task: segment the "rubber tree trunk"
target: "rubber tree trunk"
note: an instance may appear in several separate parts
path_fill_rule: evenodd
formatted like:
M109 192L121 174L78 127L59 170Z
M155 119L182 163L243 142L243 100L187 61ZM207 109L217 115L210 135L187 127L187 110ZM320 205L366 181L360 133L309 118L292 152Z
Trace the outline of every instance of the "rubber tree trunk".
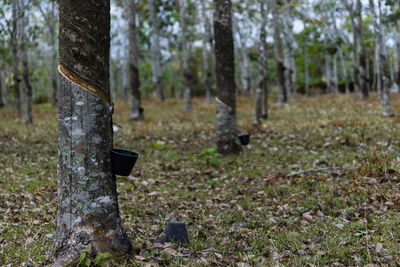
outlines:
M292 94L291 83L291 75L290 62L290 58L288 44L287 40L286 39L283 43L284 51L284 67L285 85L287 97L288 98L290 99Z
M380 58L379 53L380 49L379 47L379 43L376 42L375 53L375 62L374 66L375 70L375 76L377 95L377 101L381 102L382 100L382 80L381 73Z
M182 39L183 59L183 65L184 87L184 110L187 111L192 111L191 94L191 88L190 88L192 81L192 75L190 74L189 63L189 50L187 38L187 34L186 13L186 0L179 0L180 10L180 19Z
M327 93L333 93L333 90L331 76L331 64L330 57L331 57L329 53L327 52L325 52L325 69L326 87Z
M26 25L28 25L28 19L24 10L23 10L21 14L21 32L20 49L21 59L22 73L22 77L23 85L26 99L25 120L26 124L33 124L32 107L32 87L29 78L29 69L28 56L26 48L27 36L26 29Z
M259 88L256 91L256 96L255 113L255 117L253 122L253 126L256 128L258 128L261 122L262 114L262 102L263 90Z
M203 28L204 31L202 36L202 40L203 46L202 53L204 69L205 78L205 82L204 84L206 92L206 101L207 105L212 103L211 94L211 80L212 76L209 63L207 49L208 45L212 46L212 42L210 43L209 44L210 36L209 37L210 33L210 27L208 19L206 15L206 10L205 5L206 0L201 0L201 12L202 16Z
M136 20L136 0L128 0L129 20L129 67L129 76L130 98L130 120L139 120L143 119L143 112L141 112L141 102L140 83L139 76L138 53L137 41Z
M51 52L51 73L52 95L52 106L56 106L57 104L58 99L57 94L58 93L57 76L56 68L57 62L57 54L56 37L56 33L55 29L56 19L55 9L56 9L55 5L56 5L54 1L51 1L51 13L49 27L50 38Z
M398 27L395 27L394 32L394 38L395 42L394 51L394 72L393 87L393 91L397 93L399 93L400 91L400 78L399 59L400 39L398 29Z
M357 14L357 26L356 28L358 33L358 37L359 57L360 77L360 81L361 91L363 99L368 99L369 97L368 80L367 69L366 52L365 48L363 35L362 20L362 7L361 0L357 0L357 6L356 4Z
M19 1L17 0L12 1L12 25L11 38L12 56L13 80L14 102L14 112L16 117L21 117L21 108L20 87L20 81L18 69L19 62L18 51L18 27L19 7L18 9Z
M164 93L164 89L162 83L161 55L159 35L159 27L158 20L156 14L157 11L154 0L149 0L148 3L149 10L152 30L151 37L151 43L152 65L153 72L152 74L152 78L154 90L153 95L156 96L158 95L161 101L165 101Z
M0 70L0 108L4 106L5 104L5 103L3 99L3 88L5 88L5 82L3 82L3 74Z
M388 116L394 116L394 113L391 104L390 87L391 89L390 82L390 76L386 54L384 41L380 23L378 23L377 16L375 12L374 0L369 0L370 7L374 29L375 34L377 42L379 45L379 61L380 71L382 76L383 96L383 116L387 117ZM379 8L380 11L380 5Z
M268 56L267 54L268 50L267 37L267 33L266 29L268 20L268 11L266 7L266 0L261 0L260 5L262 20L260 32L260 43L262 52L261 55L261 62L260 67L261 77L260 86L259 86L262 91L263 99L263 109L262 118L267 119L268 117L268 96L269 92L268 85ZM256 105L258 104L257 100L256 99ZM257 93L255 98L257 99ZM257 111L257 106L256 108Z
M216 139L217 151L224 154L241 151L241 148L238 137L238 129L236 113L236 101L235 80L234 49L232 29L232 5L230 0L214 0L214 23L215 47L216 69L215 67L217 92L216 103L216 108L217 112L216 119Z
M336 52L333 57L333 78L334 92L336 95L339 91L338 74L338 69L337 62L338 52Z
M285 83L284 70L284 66L282 56L282 47L280 33L279 12L278 12L276 0L271 0L271 8L273 16L274 37L274 41L275 59L277 67L278 83L279 87L278 96L278 104L281 105L287 104L288 101Z
M342 48L340 47L339 46L338 51L341 64L342 73L344 81L345 81L345 93L348 94L350 93L349 84L348 76L347 72L347 68L345 62Z
M309 95L309 59L308 46L306 45L304 46L305 64L305 94L308 95Z
M285 0L285 12L283 20L284 24L285 34L285 42L287 49L287 55L285 54L285 60L287 57L287 63L285 63L288 70L288 74L287 76L289 84L289 88L286 89L290 92L289 95L295 94L296 90L296 70L295 63L294 50L293 46L295 42L293 34L293 7L294 3L290 0L290 1Z
M352 0L350 4L346 2L348 1L346 0L341 0L342 3L345 7L349 13L352 27L353 37L353 43L352 47L353 49L352 53L353 57L353 77L354 91L357 95L358 94L360 93L360 89L359 70L359 66L357 57L358 53L358 32L355 20L355 16L353 8L353 0Z
M64 74L59 73L58 150L59 159L58 166L58 202L57 225L54 246L55 266L62 266L67 261L76 259L84 248L91 246L93 252L108 252L118 255L130 255L132 250L131 241L123 229L119 213L116 184L116 179L111 170L110 151L112 147L112 107L110 99L109 70L110 42L110 1L104 0L79 1L75 0L59 0L60 11L59 38L60 71Z
M248 61L247 56L246 43L240 30L237 19L233 19L234 39L236 42L237 51L239 52L239 56L238 59L240 59L238 64L240 68L241 78L242 92L245 97L249 97L250 96L249 87L249 82L248 84L249 79L248 74Z

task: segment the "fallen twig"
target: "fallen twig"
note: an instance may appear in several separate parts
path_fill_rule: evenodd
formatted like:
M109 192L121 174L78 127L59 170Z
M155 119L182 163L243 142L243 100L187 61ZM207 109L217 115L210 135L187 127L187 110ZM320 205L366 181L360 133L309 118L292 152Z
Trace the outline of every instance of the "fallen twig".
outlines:
M342 169L351 170L354 168L343 167L337 166L335 167L330 167L322 168L310 169L302 170L294 172L291 173L286 176L289 177L298 175L311 172L319 172L330 171Z

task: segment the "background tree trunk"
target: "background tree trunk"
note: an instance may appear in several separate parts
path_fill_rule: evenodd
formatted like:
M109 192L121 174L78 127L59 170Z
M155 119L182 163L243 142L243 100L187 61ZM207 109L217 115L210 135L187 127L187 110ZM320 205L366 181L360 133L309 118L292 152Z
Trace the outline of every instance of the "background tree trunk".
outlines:
M306 44L304 48L305 58L305 94L308 95L309 95L309 58L308 47Z
M210 69L207 50L208 44L210 44L211 47L213 42L209 43L210 37L209 35L210 29L209 30L210 27L209 22L207 17L206 14L205 4L206 0L201 0L201 11L204 30L203 35L203 45L202 54L204 67L205 81L206 99L206 103L210 104L212 103L211 94L211 81L212 75Z
M27 31L26 27L28 24L28 18L25 12L26 7L23 0L21 2L22 11L21 16L21 33L20 50L21 58L22 74L22 78L26 99L25 121L28 125L33 123L32 108L32 87L29 78L29 69L28 56L26 48L27 36Z
M59 73L59 101L58 124L59 129L58 138L59 159L58 178L58 203L57 226L54 245L55 249L55 266L62 266L64 262L76 259L85 247L91 246L93 252L110 252L117 255L131 255L132 248L130 239L123 230L119 214L115 175L111 171L110 151L112 147L112 108L110 100L104 101L110 96L109 77L110 31L110 0L92 0L88 1L68 0L60 0L59 4L60 10L59 47L60 67L64 74ZM96 94L84 89L90 87ZM77 29L74 25L81 25Z
M134 120L143 119L143 112L141 112L141 101L140 84L139 75L138 54L136 24L136 0L128 0L129 20L129 76L130 98L130 119Z
M268 96L269 92L268 87L268 57L267 53L268 49L267 38L267 34L266 30L268 19L268 11L265 0L261 0L260 5L261 14L262 20L260 32L260 40L262 53L261 54L261 62L260 66L261 72L261 77L260 88L262 91L264 106L262 117L267 120L268 116ZM256 103L258 103L257 101L256 99ZM256 96L257 99L257 93Z
M348 78L347 69L344 58L343 53L343 51L341 47L340 46L338 50L341 63L342 72L343 78L345 82L345 93L348 94L350 93L349 84Z
M4 79L3 77L3 73L4 72L0 71L0 108L4 106L5 104L3 93L3 89L7 86L6 85L3 79Z
M256 98L255 113L255 117L253 123L253 125L256 129L260 124L260 123L262 115L262 102L263 90L259 88L256 91Z
M338 70L337 61L338 52L336 52L333 57L333 78L334 92L336 95L339 91L338 74Z
M189 62L189 51L187 39L187 35L186 14L186 0L179 0L180 10L180 19L182 39L183 59L183 65L184 87L184 110L187 111L192 111L191 94L191 87L190 89L192 77L190 73L188 60Z
M233 24L233 28L234 40L236 41L236 45L237 50L239 53L239 58L238 56L239 61L238 64L240 68L240 73L242 89L243 95L247 97L250 95L248 81L249 81L248 72L248 63L246 45L242 34L241 34L237 19L233 18L232 22Z
M400 78L399 59L400 39L398 30L397 23L394 30L394 38L395 42L394 51L394 72L393 87L393 91L397 93L399 93L400 91Z
M378 24L377 14L376 16L374 2L373 0L369 0L370 7L374 29L377 41L379 45L379 61L380 71L382 76L383 94L383 116L387 117L388 116L395 116L391 105L390 88L390 77L386 55L385 46L383 39L380 22ZM378 1L379 7L378 9L381 16L380 9L380 3Z
M274 38L275 60L276 60L278 80L279 87L278 98L278 104L282 105L288 103L286 88L285 84L284 67L282 56L282 47L280 34L279 19L279 14L277 6L276 0L271 0L271 8L273 16Z
M217 92L216 105L217 112L216 121L216 139L217 149L219 153L228 153L240 151L241 148L238 137L238 130L236 112L236 100L235 79L234 50L232 28L232 5L230 0L214 0L214 29L215 39L216 77Z
M360 82L362 95L364 99L368 99L369 97L368 81L367 72L367 68L366 53L364 43L362 24L362 5L360 0L357 0L357 9L356 7L357 15L357 27L356 25L358 40L359 52L359 56L360 78Z
M161 55L160 48L159 31L158 20L156 15L157 11L154 0L148 0L148 4L152 29L151 38L151 43L152 65L153 71L152 78L154 90L154 94L155 96L159 95L161 101L165 101L164 93L164 89L162 83Z
M17 118L21 117L21 107L20 88L19 84L20 82L18 68L19 63L18 50L18 25L19 9L18 4L19 6L19 0L13 0L12 3L12 21L11 42L12 52L13 78L14 100L14 112Z

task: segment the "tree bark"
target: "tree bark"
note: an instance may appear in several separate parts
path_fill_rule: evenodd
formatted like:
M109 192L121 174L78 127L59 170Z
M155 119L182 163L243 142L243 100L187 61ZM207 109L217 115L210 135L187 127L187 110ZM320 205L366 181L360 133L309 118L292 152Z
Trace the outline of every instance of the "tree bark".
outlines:
M13 79L14 101L14 112L16 117L21 117L21 108L20 87L20 82L18 68L19 63L18 50L18 27L19 7L18 9L19 1L17 0L12 1L12 22L11 41L12 53Z
M383 116L387 117L390 116L395 116L391 105L390 86L390 77L386 55L385 46L381 29L380 23L378 23L377 16L375 12L374 0L369 0L370 7L375 34L377 42L379 45L379 61L380 71L382 76L383 94ZM379 7L380 12L380 4L378 1Z
M338 70L337 61L338 52L336 52L333 57L333 78L334 92L336 95L339 91L338 74Z
M399 59L400 40L397 23L396 26L394 30L394 38L395 42L394 51L394 72L393 87L393 91L397 93L399 93L400 91L400 78Z
M20 51L21 57L22 75L22 79L26 98L26 102L25 119L26 124L33 124L32 107L32 87L29 78L29 69L28 56L26 48L27 36L26 29L26 25L28 25L28 19L25 13L25 7L23 7L21 18L21 34Z
M139 75L138 54L136 24L136 0L128 0L129 20L129 76L130 98L130 120L143 120L143 112L141 112L141 101L140 84Z
M54 245L55 266L62 266L65 262L76 259L84 248L91 246L93 252L108 252L118 255L130 255L132 251L131 240L123 230L119 212L115 176L111 170L110 151L112 147L112 104L110 99L109 70L110 42L110 2L106 0L92 0L88 1L68 0L59 0L60 12L59 43L60 67L59 81L58 144L59 153L58 174L58 203L57 226Z
M382 83L381 70L380 61L379 50L380 52L379 44L380 43L376 42L375 53L375 62L374 66L375 70L375 76L377 95L377 101L381 102L382 100Z
M255 113L255 117L253 122L253 126L257 129L260 124L262 115L262 102L263 90L259 88L256 91L256 98Z
M56 70L57 60L56 37L55 26L56 22L55 7L55 2L51 0L51 22L49 25L50 38L51 50L51 70L52 92L52 106L56 106L58 101L57 92L58 94L57 75Z
M230 0L214 0L214 25L216 69L215 68L217 90L216 107L217 111L216 120L216 137L217 151L224 154L241 151L241 148L238 137L238 129L236 113L236 99L235 80L234 49L232 29L232 5Z
M157 11L154 0L148 0L148 4L152 29L151 40L152 67L153 71L152 78L154 90L153 94L155 96L159 95L160 99L162 102L165 100L164 93L164 89L162 83L161 55L159 35L159 27L158 20L156 15Z
M340 46L338 50L341 63L342 72L343 78L345 82L345 93L348 94L350 93L348 77L346 64L345 63L343 52L341 47Z
M366 68L367 70L366 53L364 43L362 24L362 5L360 0L357 0L356 10L357 10L357 27L358 35L359 56L360 78L360 83L362 95L363 99L369 99L368 80L367 73Z
M249 97L250 95L248 81L249 81L248 72L248 61L247 57L246 44L244 40L243 36L240 31L240 27L238 25L238 20L234 18L232 22L233 24L234 34L236 42L237 51L239 52L239 60L240 58L239 64L241 75L242 92L245 97Z
M187 39L187 35L186 14L186 0L179 0L180 10L180 20L182 35L183 62L184 89L184 110L187 111L192 111L191 94L191 87L190 89L192 79L192 75L190 74L189 65L188 60L189 62L189 51Z
M3 98L3 88L5 88L5 83L3 81L3 74L0 70L0 108L4 106L5 104Z
M211 81L212 75L210 69L207 50L208 45L212 46L212 41L211 43L209 42L210 38L210 27L208 19L206 15L206 13L205 4L206 0L201 0L201 9L203 24L204 29L202 43L203 41L203 46L202 53L204 68L205 80L205 84L204 84L206 92L206 101L207 105L212 103L211 94Z
M273 16L274 36L274 41L275 57L277 68L278 82L279 86L278 99L278 104L281 105L287 104L288 101L285 83L284 71L284 66L282 58L282 47L280 34L279 19L279 14L277 6L276 0L271 0L271 4L272 4L271 8Z
M306 44L304 48L305 58L305 94L308 95L309 95L309 57L308 48Z
M285 53L285 57L287 60L286 66L288 69L288 73L287 77L289 86L287 89L289 91L288 95L291 95L296 92L296 70L294 52L293 46L295 42L293 34L293 4L292 0L285 0L285 15L283 21L284 21L285 37L285 42L287 49L287 54Z
M260 41L262 53L261 54L261 61L260 68L261 76L260 89L262 90L263 100L263 110L262 117L267 120L268 117L268 96L269 92L268 87L268 57L267 53L268 49L267 40L267 34L266 29L268 21L268 11L266 7L266 0L261 0L260 5L261 14L262 20L260 32Z
M353 9L353 3L349 4L348 5L347 0L341 0L346 9L348 10L352 27L353 37L353 47L352 45L353 50L352 55L353 53L353 76L354 92L359 95L360 91L359 70L359 65L357 57L358 53L358 31L356 26L354 10Z
M333 93L332 83L331 76L331 64L330 57L331 57L329 53L327 52L325 52L325 69L326 83L326 87L327 93Z

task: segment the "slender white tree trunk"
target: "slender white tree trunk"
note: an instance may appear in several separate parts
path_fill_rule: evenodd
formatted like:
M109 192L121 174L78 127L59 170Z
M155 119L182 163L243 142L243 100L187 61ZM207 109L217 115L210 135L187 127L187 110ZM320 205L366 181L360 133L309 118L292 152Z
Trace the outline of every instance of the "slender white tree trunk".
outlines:
M212 41L211 43L209 42L210 38L210 27L207 15L206 14L206 10L205 5L207 0L201 0L201 10L203 26L203 32L204 30L202 37L203 46L202 53L204 68L205 81L206 99L206 103L210 104L212 103L211 94L211 81L212 75L210 69L207 48L208 50L208 45L212 45Z
M183 65L184 87L184 110L187 111L192 111L191 94L191 87L190 89L192 79L192 75L190 74L189 65L189 50L187 38L187 34L186 13L186 0L179 0L180 10L180 14L181 34L182 38L183 58Z
M246 43L240 30L240 28L238 25L238 21L237 19L233 19L232 24L233 22L233 27L234 39L236 42L236 46L238 50L240 56L239 58L240 60L238 65L239 65L241 73L241 79L242 89L243 95L247 97L250 95L248 81L249 80L248 73L248 65L247 52Z
M130 120L138 120L143 119L143 113L141 110L141 104L140 81L139 77L138 50L137 44L136 17L136 0L128 0L129 20L129 70L130 104Z
M29 70L28 55L26 47L27 37L27 32L26 25L28 25L28 19L27 15L24 9L21 14L21 35L20 50L21 58L22 74L22 78L26 100L25 120L26 124L33 124L32 107L32 88L29 77ZM25 7L24 1L21 1L21 7Z
M262 90L264 98L264 107L262 117L266 120L268 117L268 108L269 110L268 101L268 96L269 92L268 83L268 56L267 51L268 47L267 40L267 35L266 26L267 28L269 10L267 8L267 0L261 0L260 5L262 20L260 32L260 46L262 51L261 55L261 59L260 70L261 74L260 89ZM256 98L259 97L256 93ZM256 102L257 105L258 98ZM257 111L257 106L256 109Z
M385 46L383 38L383 34L381 28L380 22L378 22L377 16L375 12L375 6L373 0L369 0L370 7L374 29L377 41L379 45L379 53L381 73L382 77L383 95L383 116L394 116L394 113L391 104L390 87L391 89L390 82L390 77L386 55ZM379 6L378 10L380 11L380 2ZM382 14L379 12L380 16Z
M309 95L309 56L308 49L307 45L304 46L305 60L305 94L308 95Z
M338 50L341 63L341 66L343 78L345 82L345 93L348 94L350 93L348 77L348 73L344 58L343 51L341 47L340 46Z
M339 91L338 74L338 69L337 62L338 52L336 52L333 57L333 80L334 88L334 92L336 95Z
M158 95L161 101L164 101L165 97L164 96L164 89L162 83L161 55L160 44L158 20L156 15L157 11L154 0L148 0L148 2L151 24L152 29L151 38L151 43L152 65L153 72L152 75L153 86L154 88L153 95L156 96Z

